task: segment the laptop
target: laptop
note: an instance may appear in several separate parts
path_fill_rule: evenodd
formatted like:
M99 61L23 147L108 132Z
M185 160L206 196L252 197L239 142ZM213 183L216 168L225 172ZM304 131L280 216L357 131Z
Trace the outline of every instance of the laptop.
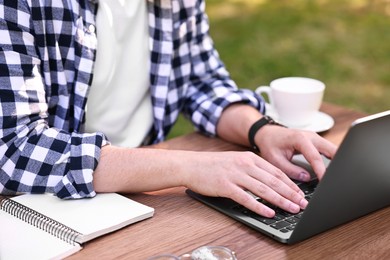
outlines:
M315 179L308 183L297 183L304 191L307 196L309 203L306 209L297 214L288 213L276 208L276 218L271 219L260 216L227 198L203 196L188 189L186 191L188 195L225 214L282 243L291 244L304 240L342 224L353 220L390 205L390 110L385 112L358 119L352 124L334 157L328 164L325 175L320 182ZM306 167L307 162L298 156L293 161Z

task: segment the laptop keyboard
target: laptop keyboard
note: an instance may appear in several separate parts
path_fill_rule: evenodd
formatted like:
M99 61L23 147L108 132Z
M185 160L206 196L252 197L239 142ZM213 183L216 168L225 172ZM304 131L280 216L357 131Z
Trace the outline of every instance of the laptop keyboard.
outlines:
M257 198L258 201L264 204L276 211L274 218L267 218L257 214L249 210L241 205L237 205L233 207L233 209L242 213L245 215L255 219L267 225L284 233L286 233L293 230L301 217L303 213L303 210L296 214L290 213L282 209L278 208L264 200L260 198ZM305 193L305 198L309 201L313 194L318 183L318 180L313 180L306 183L296 183L301 189Z

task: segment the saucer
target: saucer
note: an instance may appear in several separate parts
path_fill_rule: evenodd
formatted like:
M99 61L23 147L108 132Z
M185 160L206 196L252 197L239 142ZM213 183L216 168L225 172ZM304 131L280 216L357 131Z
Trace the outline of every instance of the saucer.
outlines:
M321 112L317 112L311 124L299 127L285 125L290 128L304 130L317 132L318 133L323 132L328 130L334 126L334 119L329 115L325 113ZM278 117L274 111L268 106L266 108L266 115L270 116L271 117L276 121L278 121Z

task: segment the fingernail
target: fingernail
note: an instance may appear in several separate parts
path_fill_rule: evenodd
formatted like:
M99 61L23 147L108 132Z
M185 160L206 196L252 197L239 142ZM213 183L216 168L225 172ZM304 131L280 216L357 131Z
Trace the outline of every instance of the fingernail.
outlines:
M306 199L302 199L300 202L300 207L303 209L305 209L308 204L308 201Z
M304 172L301 172L299 175L299 179L302 181L306 181L310 180L310 175Z
M297 204L293 203L291 203L290 208L292 213L296 213L299 212L301 208Z
M273 218L275 215L275 211L267 207L266 212L266 217Z

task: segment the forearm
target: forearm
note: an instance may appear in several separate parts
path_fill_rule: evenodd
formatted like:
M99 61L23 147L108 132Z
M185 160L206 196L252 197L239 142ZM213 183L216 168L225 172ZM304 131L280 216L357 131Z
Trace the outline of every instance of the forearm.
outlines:
M105 146L102 150L102 155L98 166L94 173L93 184L96 192L118 192L129 193L150 191L179 186L184 186L204 195L226 197L230 198L259 214L272 217L275 213L265 206L259 203L250 195L243 190L247 190L291 212L298 212L300 207L304 207L307 203L303 198L298 187L276 168L266 162L258 156L249 152L204 152L139 148L134 149Z
M121 148L110 145L103 147L99 164L94 173L93 185L96 192L123 192L128 193L149 191L184 185L184 178L185 176L182 164L190 152L169 150L142 148Z
M248 133L250 128L256 121L262 117L262 114L255 108L251 106L244 104L238 104L233 104L226 108L223 112L217 126L217 135L222 138L230 142L242 145L249 146Z

